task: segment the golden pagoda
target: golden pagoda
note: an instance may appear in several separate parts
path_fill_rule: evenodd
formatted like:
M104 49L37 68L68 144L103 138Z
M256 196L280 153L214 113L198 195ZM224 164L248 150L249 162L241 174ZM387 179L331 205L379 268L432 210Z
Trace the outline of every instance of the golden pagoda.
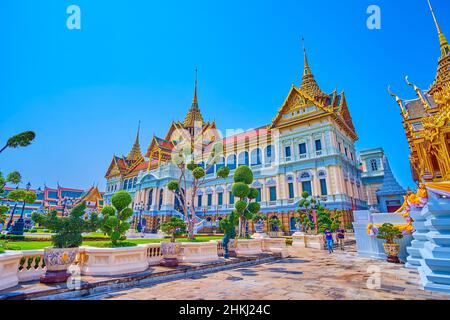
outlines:
M417 98L413 100L403 100L389 90L389 93L393 96L400 107L404 127L411 152L410 159L412 173L414 181L431 182L450 181L450 128L449 124L450 114L450 47L441 29L430 1L428 3L437 29L440 45L441 54L438 63L438 70L434 81L428 90L422 90L412 83L406 78L407 84L413 88L416 93Z

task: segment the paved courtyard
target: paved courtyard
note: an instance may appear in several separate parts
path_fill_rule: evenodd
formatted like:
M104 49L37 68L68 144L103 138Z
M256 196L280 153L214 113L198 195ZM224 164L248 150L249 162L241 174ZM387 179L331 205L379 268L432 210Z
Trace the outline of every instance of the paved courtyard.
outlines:
M400 265L395 265L382 261L357 258L354 246L348 248L346 252L337 251L331 255L326 252L309 249L290 248L292 256L290 258L271 263L225 271L193 277L186 279L144 287L139 287L124 291L94 296L87 299L99 299L152 300L158 299L169 300L195 300L199 299L210 300L214 299L233 300L249 299L254 300L306 300L310 299L327 300L346 299L350 300L365 299L450 299L450 295L444 295L423 291L420 287L417 271L407 269Z

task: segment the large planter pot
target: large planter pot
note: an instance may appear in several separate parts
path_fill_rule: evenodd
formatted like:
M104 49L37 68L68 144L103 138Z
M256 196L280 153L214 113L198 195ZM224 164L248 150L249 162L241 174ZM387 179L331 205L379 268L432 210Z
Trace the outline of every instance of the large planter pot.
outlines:
M261 240L255 239L248 239L250 240L244 239L238 239L237 242L236 253L237 257L251 255L257 255L262 253L262 249Z
M19 281L18 274L18 269L20 261L24 253L20 252L11 251L7 251L4 253L0 254L0 290L2 290L13 287L17 285Z
M161 242L161 251L163 256L163 260L161 262L161 266L170 267L174 267L178 266L178 257L181 251L181 243L171 242Z
M305 233L297 231L292 236L293 241L292 244L293 247L300 247L304 248L306 247L305 234Z
M146 271L149 265L146 245L139 245L132 247L109 248L83 247L83 263L81 268L81 272L83 275L96 276L111 276L128 274Z
M217 242L200 242L198 243L182 243L181 250L178 258L180 262L187 263L199 263L215 261L219 260L218 253Z
M270 238L279 238L283 236L283 232L281 231L271 231L268 233Z
M386 254L388 255L387 260L388 262L395 263L400 263L400 261L398 257L398 255L400 251L400 245L398 244L394 244L385 243L383 244Z
M69 267L73 264L77 255L79 248L44 248L44 260L46 267L46 273L40 277L40 283L57 283L66 282L70 275L67 271Z
M237 249L238 240L236 239L230 239L228 245L229 258L230 257L237 257L236 249Z
M262 239L262 251L265 252L269 253L278 254L283 258L289 257L289 253L286 244L286 240L283 238L265 238L267 239Z

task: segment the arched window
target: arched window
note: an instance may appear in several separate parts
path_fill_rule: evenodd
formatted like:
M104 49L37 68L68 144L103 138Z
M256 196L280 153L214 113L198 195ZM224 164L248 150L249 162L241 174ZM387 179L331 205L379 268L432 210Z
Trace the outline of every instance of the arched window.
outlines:
M254 166L261 165L262 161L261 156L261 151L258 147L257 149L254 149L251 154L251 165Z
M236 155L233 154L233 155L228 156L227 159L227 165L230 170L232 170L236 169Z
M306 171L304 173L303 171L300 175L300 180L303 181L308 181L312 180L312 177L310 173Z
M370 159L370 165L371 171L378 171L378 164L376 159L372 159L371 161Z
M124 182L123 189L126 190L128 189L128 180L125 180Z
M136 188L137 181L137 177L136 176L133 180L133 188Z
M266 164L270 164L274 161L275 157L274 153L274 149L272 145L270 145L265 148L265 159L264 159Z
M249 164L249 153L246 151L239 154L238 163L239 166L245 165L248 166Z

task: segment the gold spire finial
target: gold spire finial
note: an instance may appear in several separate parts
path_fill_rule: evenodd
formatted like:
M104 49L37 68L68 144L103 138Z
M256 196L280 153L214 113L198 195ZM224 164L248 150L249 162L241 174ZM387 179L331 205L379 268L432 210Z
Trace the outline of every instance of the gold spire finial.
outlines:
M447 54L444 49L445 49L445 46L448 46L448 43L446 38L439 24L435 13L431 3L430 0L428 0L428 4L434 20L438 33L440 44L442 52L442 57L446 55Z
M139 160L143 157L141 151L140 144L139 140L140 130L141 121L139 120L138 128L136 138L132 148L129 154L126 158L129 161L135 161Z
M204 120L199 107L198 104L197 92L198 78L198 70L196 67L195 72L195 80L194 95L192 104L187 114L183 123L185 127L193 127L195 123L195 122L199 122L204 123Z
M410 82L408 76L406 76L405 79L406 83L413 88L423 105L426 111L428 112L429 109L431 109L431 107L428 101L425 97L421 89L416 86L415 84Z
M302 90L311 96L315 98L321 97L325 97L326 95L327 94L323 93L315 80L310 68L304 43L304 39L302 36L302 40L304 55L304 68L302 80L300 87L301 91Z
M197 92L198 76L198 70L196 67L195 72L195 83L194 92L193 103L194 105L198 105Z

